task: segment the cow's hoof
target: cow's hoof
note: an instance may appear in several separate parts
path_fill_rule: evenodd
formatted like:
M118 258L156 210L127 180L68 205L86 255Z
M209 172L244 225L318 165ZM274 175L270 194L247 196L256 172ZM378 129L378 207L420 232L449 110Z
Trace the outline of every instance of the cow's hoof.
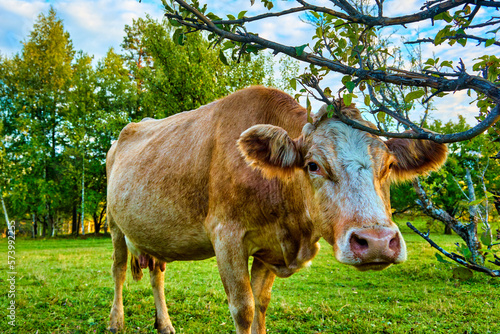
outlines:
M160 330L159 328L158 330L158 334L175 334L175 330L172 326L168 326L164 328Z

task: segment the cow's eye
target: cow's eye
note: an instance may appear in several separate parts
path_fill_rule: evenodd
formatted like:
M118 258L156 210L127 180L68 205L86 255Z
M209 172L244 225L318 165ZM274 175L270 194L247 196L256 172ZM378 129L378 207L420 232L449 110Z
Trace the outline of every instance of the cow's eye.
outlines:
M315 172L319 171L319 167L316 163L312 162L309 162L308 164L308 168L310 172Z

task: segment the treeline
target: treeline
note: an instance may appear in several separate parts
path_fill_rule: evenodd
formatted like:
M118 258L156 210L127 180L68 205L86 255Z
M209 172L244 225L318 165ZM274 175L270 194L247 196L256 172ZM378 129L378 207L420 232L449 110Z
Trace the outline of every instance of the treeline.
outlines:
M105 161L106 153L124 125L147 117L162 118L180 112L193 109L249 85L264 84L287 90L289 78L296 75L298 64L288 61L278 64L269 56L257 56L236 61L226 56L219 46L210 46L202 34L194 33L184 36L174 36L168 23L147 18L134 20L132 25L125 26L125 35L122 45L123 53L110 48L104 58L96 60L84 51L75 51L70 36L53 8L46 14L40 14L20 53L10 57L0 56L0 132L2 140L0 147L0 191L5 214L1 224L6 228L6 221L24 222L24 228L44 236L59 233L71 233L88 232L88 225L98 234L105 226L106 190ZM281 73L280 79L273 78L278 66Z

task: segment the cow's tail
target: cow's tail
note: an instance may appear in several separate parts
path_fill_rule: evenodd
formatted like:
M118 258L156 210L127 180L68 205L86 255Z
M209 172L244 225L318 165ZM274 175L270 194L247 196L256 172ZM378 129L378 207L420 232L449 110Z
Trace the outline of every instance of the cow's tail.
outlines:
M137 257L133 254L131 254L131 258L130 263L131 273L134 280L135 281L139 281L142 279L143 275L142 269L140 265L138 257Z

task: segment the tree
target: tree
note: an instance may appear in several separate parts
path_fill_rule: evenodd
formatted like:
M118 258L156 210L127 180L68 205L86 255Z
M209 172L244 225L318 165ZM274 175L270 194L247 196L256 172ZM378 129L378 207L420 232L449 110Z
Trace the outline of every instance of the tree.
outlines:
M159 22L150 18L133 20L132 26L125 26L126 35L122 46L126 52L125 58L132 79L138 93L138 107L131 115L133 120L139 120L146 116L160 118L168 116L186 110L191 110L220 98L246 86L260 84L272 84L285 86L283 82L295 75L297 67L292 64L281 82L269 80L273 75L273 60L268 56L260 56L246 59L241 63L228 61L221 47L210 47L209 43L201 33L195 33L184 36L176 35L167 20Z
M499 76L500 60L494 55L481 56L473 66L476 75L469 75L462 61L455 70L450 60L439 62L431 59L425 62L426 66L418 71L395 68L376 67L372 60L374 53L389 52L378 47L376 29L410 24L417 22L447 22L431 41L436 45L445 44L466 46L468 40L478 41L491 49L500 45L494 38L485 38L466 33L479 27L499 25L498 20L476 16L480 8L500 8L500 1L484 1L480 3L469 0L440 0L425 3L419 13L394 17L384 17L384 1L377 1L374 6L366 9L367 1L352 2L341 0L332 0L332 8L314 5L302 0L298 0L299 6L276 12L270 12L248 17L242 12L224 19L209 11L206 5L201 7L198 1L173 0L168 3L164 1L167 16L173 24L181 25L176 34L180 36L188 32L200 30L209 31L212 43L222 43L221 40L228 39L227 46L233 50L233 54L248 54L263 49L271 49L275 54L282 53L309 64L309 72L301 76L300 80L304 86L304 90L330 106L330 110L345 123L374 134L395 137L427 139L445 143L466 140L478 135L494 125L500 118L500 89L495 82ZM384 113L412 129L412 132L398 133L372 129L343 117L333 101L331 89L321 89L320 82L331 71L344 74L342 96L346 104L350 104L356 92L369 87L376 93L378 83L416 87L404 97L406 102L421 99L427 92L429 100L460 90L475 91L478 95L477 103L479 123L468 131L446 135L429 132L405 116L401 108L395 109L381 102L378 94L371 94L368 103L374 107L373 113ZM265 39L256 34L249 33L244 27L246 23L260 21L269 18L307 12L316 18L317 29L312 38L314 45L289 46ZM274 7L272 1L260 0L269 11ZM446 72L446 67L454 70Z
M2 108L5 112L3 120L5 131L9 138L6 150L11 162L16 164L19 177L8 191L14 190L12 199L16 214L32 213L36 215L36 220L42 224L44 236L48 227L51 233L55 225L58 208L62 200L60 196L61 177L60 152L63 139L61 127L66 105L66 98L72 74L71 65L74 53L69 34L65 32L61 20L56 17L55 11L51 8L47 16L40 13L28 40L24 44L21 55L16 55L10 60L6 60L1 78L2 84Z

